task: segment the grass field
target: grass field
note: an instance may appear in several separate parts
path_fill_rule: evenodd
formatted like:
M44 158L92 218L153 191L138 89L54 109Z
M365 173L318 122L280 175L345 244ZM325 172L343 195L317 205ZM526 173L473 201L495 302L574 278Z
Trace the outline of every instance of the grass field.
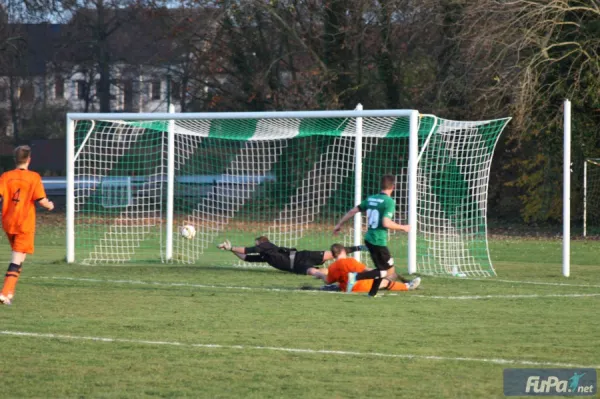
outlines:
M560 277L561 241L544 239L495 238L490 244L498 278L479 280L424 277L422 290L372 300L362 296L297 290L304 284L319 285L317 281L268 269L243 269L211 266L210 258L195 266L179 266L138 264L98 266L66 265L64 261L63 229L42 226L37 237L36 254L27 260L13 306L0 307L1 398L45 397L128 397L289 398L487 398L502 397L502 372L505 367L600 367L600 317L600 241L575 241L572 245L572 278ZM8 244L2 240L5 252L8 261Z

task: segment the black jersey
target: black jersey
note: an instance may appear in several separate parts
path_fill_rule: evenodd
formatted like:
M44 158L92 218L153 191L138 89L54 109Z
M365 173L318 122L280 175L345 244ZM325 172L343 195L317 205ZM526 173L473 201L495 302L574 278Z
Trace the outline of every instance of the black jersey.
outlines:
M285 271L290 271L291 267L290 254L292 251L296 252L296 248L279 247L270 242L265 242L253 247L244 248L247 256L246 260L252 262L265 262L277 269Z

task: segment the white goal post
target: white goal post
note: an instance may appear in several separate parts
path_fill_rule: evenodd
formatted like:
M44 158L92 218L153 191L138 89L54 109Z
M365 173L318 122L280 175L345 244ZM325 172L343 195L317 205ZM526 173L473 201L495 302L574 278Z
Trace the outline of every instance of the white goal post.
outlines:
M398 205L396 220L413 226L407 240L400 234L390 233L390 248L397 258L406 256L408 273L461 274L483 276L495 275L489 256L487 240L487 192L491 162L496 142L509 119L471 122L452 121L420 114L415 110L362 110L361 106L352 111L318 111L241 113L67 114L67 263L113 263L146 261L221 264L224 258L215 252L214 244L225 237L239 240L240 245L250 245L254 236L267 234L277 245L322 251L337 240L358 245L366 228L364 216L359 214L341 237L330 236L333 224L362 198L378 191L379 178L384 174L394 174L398 180L394 196ZM193 240L183 239L176 231L185 224L193 224L198 232Z

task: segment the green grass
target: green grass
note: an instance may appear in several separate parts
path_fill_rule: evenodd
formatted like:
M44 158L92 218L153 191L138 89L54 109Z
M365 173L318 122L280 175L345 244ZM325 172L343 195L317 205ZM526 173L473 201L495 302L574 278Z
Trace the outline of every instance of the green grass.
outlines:
M297 291L302 284L319 285L311 278L262 269L244 269L213 266L231 254L214 253L193 266L142 264L90 266L64 264L63 229L42 227L37 239L36 254L26 262L13 307L0 307L0 330L77 337L104 337L122 341L103 342L80 339L1 335L0 398L45 397L129 397L286 398L291 397L322 398L400 397L411 398L502 398L502 374L504 367L528 367L518 361L600 365L600 320L597 316L600 296L551 296L577 294L600 294L600 241L575 241L572 245L572 276L568 280L560 275L561 243L556 240L497 239L489 243L498 278L477 280L424 277L422 290L371 300L363 296ZM257 347L287 348L355 352L359 355L291 352ZM463 358L516 360L510 366ZM432 297L492 295L489 299L453 299ZM418 356L413 358L372 356L368 353ZM572 284L568 285L528 285L522 281ZM539 295L535 297L508 297L512 295ZM223 345L210 348L193 344ZM447 359L428 359L424 356L439 356ZM253 289L213 287L249 287Z

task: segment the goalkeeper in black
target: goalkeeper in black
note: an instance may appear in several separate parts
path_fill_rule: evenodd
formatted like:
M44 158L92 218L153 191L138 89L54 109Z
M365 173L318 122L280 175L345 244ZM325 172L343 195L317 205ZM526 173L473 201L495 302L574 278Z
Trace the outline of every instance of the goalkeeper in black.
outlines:
M334 259L331 251L309 251L305 250L299 251L294 248L280 247L270 242L266 236L260 236L255 239L255 246L249 247L243 247L233 246L229 240L226 240L222 243L218 245L219 249L233 252L239 258L244 261L253 263L257 262L266 263L279 270L301 275L309 275L322 279L324 275L319 270L319 266L325 262ZM348 253L363 250L362 246L357 246L345 248Z

